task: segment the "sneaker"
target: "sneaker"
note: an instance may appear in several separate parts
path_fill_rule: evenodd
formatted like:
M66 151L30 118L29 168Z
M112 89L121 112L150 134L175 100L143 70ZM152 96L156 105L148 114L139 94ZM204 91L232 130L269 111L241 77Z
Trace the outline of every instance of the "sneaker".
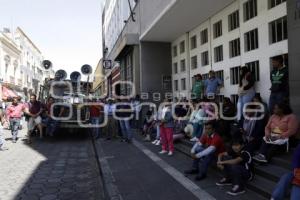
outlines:
M160 140L158 140L155 145L158 146L160 145Z
M169 151L168 156L172 156L173 154L173 152L171 151Z
M198 174L199 172L199 170L193 169L189 170L185 170L184 173L187 174L192 174L190 175L194 174Z
M198 140L198 138L197 137L193 137L193 138L189 140L192 142L197 142Z
M169 153L167 151L163 150L158 153L160 154L164 154Z
M158 140L154 140L152 143L152 144L156 144Z
M265 163L269 162L265 159L267 158L262 154L257 154L259 155L255 155L253 158L253 160L257 161L258 162Z
M218 186L223 186L232 185L231 181L225 178L223 178L218 182L215 184Z
M232 189L226 193L233 196L235 196L245 193L245 190L238 185L234 185Z

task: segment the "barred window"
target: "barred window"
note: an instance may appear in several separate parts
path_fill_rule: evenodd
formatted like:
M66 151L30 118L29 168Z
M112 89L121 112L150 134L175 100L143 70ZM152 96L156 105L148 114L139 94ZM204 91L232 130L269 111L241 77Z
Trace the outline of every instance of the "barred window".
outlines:
M218 22L213 25L214 29L214 38L218 38L218 37L222 36L222 21L220 21Z
M184 78L182 79L181 80L181 88L182 90L186 90L186 79Z
M224 81L224 71L222 70L218 71L215 72L216 77L223 81Z
M174 46L173 49L173 57L176 57L178 55L177 52L177 46Z
M204 29L206 30L201 31L201 43L202 45L208 42L208 29Z
M246 33L245 34L245 50L246 52L257 49L258 47L259 49L258 38L258 29L255 29L250 31Z
M209 53L207 50L205 53L204 51L201 55L201 59L202 61L201 60L202 64L201 62L202 66L206 66L209 65Z
M222 46L215 47L214 50L214 58L215 62L218 62L223 61L223 46L221 45Z
M239 84L240 74L240 66L236 66L238 67L234 67L230 69L230 79L231 85L235 85Z
M230 49L229 50L230 54L230 58L238 56L241 54L240 49L240 40L239 38L231 41L230 40L229 47Z
M238 10L234 12L228 16L229 26L229 31L231 31L240 27L239 16L239 10Z
M255 81L260 81L260 72L259 61L253 61L255 62L250 62L245 64L251 72L253 76Z
M269 0L269 8L273 8L279 5L284 2L286 2L286 0Z
M178 91L178 80L174 80L174 90L177 91Z
M193 49L197 48L197 36L196 35L192 37L191 36L190 41L191 45L191 49Z
M177 62L173 64L174 74L177 74L178 72L178 63Z
M209 74L207 73L202 75L203 80L207 80L209 78Z
M181 60L180 63L181 72L185 72L186 70L186 63L185 59L183 60Z
M271 22L269 26L270 36L270 43L274 43L279 42L288 38L287 23L287 18L286 16Z
M245 3L244 4L244 20L245 22L257 16L257 0L249 0Z
M185 52L185 41L182 41L180 44L180 52L181 54Z
M193 56L192 58L191 56L191 67L192 69L196 69L198 64L197 61L197 56Z

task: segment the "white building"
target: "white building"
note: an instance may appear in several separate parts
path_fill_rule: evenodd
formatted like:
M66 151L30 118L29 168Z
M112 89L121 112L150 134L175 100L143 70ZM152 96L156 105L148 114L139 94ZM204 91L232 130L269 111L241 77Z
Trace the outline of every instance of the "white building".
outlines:
M270 80L269 76L271 67L270 62L271 57L279 55L286 55L288 52L287 29L287 6L285 1L257 0L237 0L210 16L196 27L176 39L172 43L172 63L173 91L176 96L187 96L191 90L194 75L200 73L206 78L210 70L216 71L218 76L224 80L224 86L221 90L221 95L231 97L235 102L237 99L237 94L239 75L239 66L249 66L255 75L256 81L256 91L260 93L263 98L267 100L269 96ZM277 2L278 5L271 5L271 2Z

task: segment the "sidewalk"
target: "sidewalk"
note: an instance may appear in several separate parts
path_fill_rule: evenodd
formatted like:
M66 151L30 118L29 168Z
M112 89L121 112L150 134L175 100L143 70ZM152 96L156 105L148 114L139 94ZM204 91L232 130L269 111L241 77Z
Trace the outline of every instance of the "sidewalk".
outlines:
M201 195L207 199L214 199L203 191L202 194L198 194L198 198L194 195L179 182L173 178L170 174L166 173L164 169L169 169L173 168L171 166L163 165L164 161L153 155L151 159L144 154L141 150L136 147L142 144L135 140L134 139L133 144L122 143L118 140L109 141L99 140L96 143L98 154L100 158L100 163L108 192L111 199L138 200L164 200L168 199L177 200L195 200L199 199L199 195ZM157 163L158 161L164 168L163 170ZM173 170L171 173L176 175L176 170ZM194 190L197 192L197 188L191 188ZM195 187L191 183L190 187ZM152 153L148 150L150 154Z

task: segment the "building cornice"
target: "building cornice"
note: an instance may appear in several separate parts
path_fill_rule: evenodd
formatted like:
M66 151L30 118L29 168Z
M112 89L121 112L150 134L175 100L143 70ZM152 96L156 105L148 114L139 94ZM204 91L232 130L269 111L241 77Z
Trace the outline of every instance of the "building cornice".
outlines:
M30 43L40 54L42 54L38 47L34 44L31 40L20 27L17 27L17 31L19 31Z
M21 54L21 51L15 43L8 37L3 34L2 35L1 33L2 37L0 37L0 41L11 50L15 53L19 55Z

